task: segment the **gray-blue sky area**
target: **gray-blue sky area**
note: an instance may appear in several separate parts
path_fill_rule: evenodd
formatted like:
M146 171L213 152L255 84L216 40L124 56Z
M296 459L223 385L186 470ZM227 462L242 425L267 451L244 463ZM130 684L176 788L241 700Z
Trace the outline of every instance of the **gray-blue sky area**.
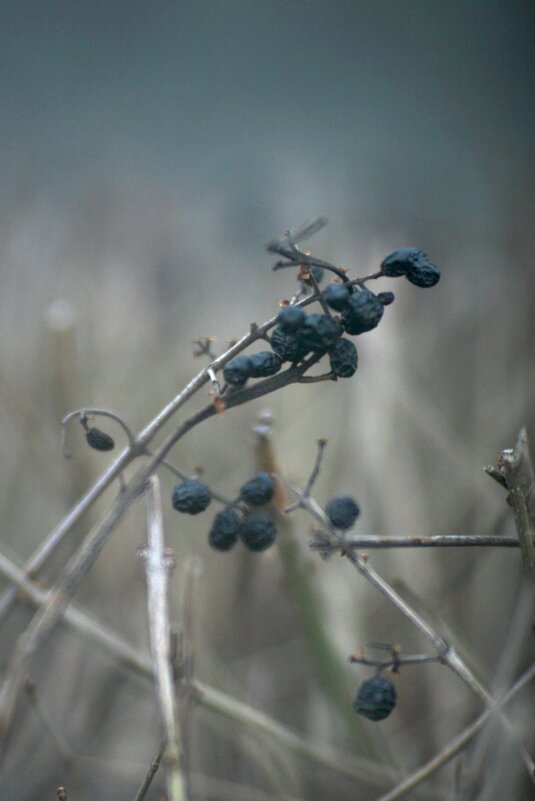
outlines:
M394 228L422 231L440 223L458 234L492 235L511 184L531 154L535 126L532 98L534 58L530 44L533 16L528 3L487 0L473 3L407 0L270 2L170 2L31 2L1 3L0 94L2 98L1 144L3 177L0 194L3 208L42 192L62 208L96 185L96 195L117 191L179 197L195 209L200 230L209 229L215 212L248 250L278 232L280 226L300 224L307 215L322 214L374 230Z

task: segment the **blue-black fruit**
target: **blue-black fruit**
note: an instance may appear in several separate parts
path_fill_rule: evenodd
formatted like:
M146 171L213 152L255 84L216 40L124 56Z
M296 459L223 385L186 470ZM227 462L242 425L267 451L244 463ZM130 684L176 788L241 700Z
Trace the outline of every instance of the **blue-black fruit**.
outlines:
M290 361L295 363L301 361L310 352L310 348L303 346L298 339L297 333L285 332L280 326L276 326L273 330L271 336L270 343L273 349L280 357L284 361Z
M385 291L377 294L377 298L382 304L384 306L390 305L395 300L395 296L393 292L389 291Z
M353 703L353 708L356 712L373 721L379 721L387 718L395 707L396 703L396 692L395 688L391 682L385 678L378 676L364 682L360 687L357 695Z
M329 357L331 369L337 377L344 378L351 377L356 371L358 367L358 354L355 345L349 340L345 338L340 338L329 352Z
M204 511L210 503L211 499L211 493L208 485L203 482L196 479L189 479L175 486L172 495L172 505L178 511L189 514L194 515Z
M371 330L379 324L384 312L384 308L382 303L374 293L367 289L363 289L353 293L349 299L348 303L342 314L342 322L347 333L351 335L358 335Z
M310 351L314 351L318 352L326 351L333 347L341 333L341 329L337 322L327 315L321 314L309 314L301 327L297 333L297 338L300 345Z
M287 333L290 332L295 332L304 322L306 314L300 306L285 306L279 313L277 319L279 325L282 330Z
M225 551L229 550L235 545L238 540L241 523L241 517L233 508L227 508L216 514L211 528L209 534L209 543L215 550Z
M338 496L331 499L326 505L325 510L327 516L334 527L343 530L351 528L359 515L360 511L359 507L355 500L349 496Z
M223 374L225 381L229 384L236 386L241 386L245 384L247 380L251 375L251 368L250 357L242 354L235 357L228 362L223 369Z
M271 546L275 540L276 536L276 528L274 523L270 516L265 513L258 513L247 515L242 521L239 534L245 546L253 551L262 551Z
M281 369L282 361L278 354L271 351L264 351L252 354L249 358L250 364L250 375L254 378L271 376L275 374Z
M96 428L90 428L86 433L86 440L90 447L96 450L103 451L109 451L113 449L115 445L113 438L107 434Z
M343 311L347 304L351 293L346 284L342 284L332 283L327 286L324 291L323 294L324 299L331 308L339 312Z
M255 476L243 485L240 490L240 496L243 501L249 505L254 506L259 506L267 503L273 498L275 491L275 484L270 474L266 472L258 472Z

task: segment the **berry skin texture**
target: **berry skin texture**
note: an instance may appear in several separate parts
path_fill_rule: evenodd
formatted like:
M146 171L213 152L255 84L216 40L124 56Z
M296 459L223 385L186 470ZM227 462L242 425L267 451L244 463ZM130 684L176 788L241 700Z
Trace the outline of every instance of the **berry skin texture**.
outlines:
M355 374L358 367L358 354L355 345L349 340L345 338L341 338L336 343L334 347L329 351L329 356L331 369L336 376L342 378L348 378Z
M243 386L251 375L251 370L250 357L245 355L238 355L229 361L225 366L223 370L223 374L225 381L229 384L236 386Z
M254 378L271 376L275 374L281 369L282 361L280 357L275 353L271 351L263 351L251 355L249 358L250 364L250 375Z
M374 293L366 289L364 289L358 292L354 292L349 299L348 304L342 313L342 321L347 333L351 335L358 335L371 330L379 324L384 312L384 308L382 303Z
M174 487L172 495L172 505L178 511L192 515L202 512L207 508L211 500L211 493L208 485L203 482L196 479L189 479Z
M281 310L277 318L280 328L286 333L291 333L297 331L304 322L306 315L302 308L295 306L287 306Z
M99 451L110 451L115 447L115 443L112 437L96 428L90 428L86 433L86 440L90 447Z
M273 349L283 361L290 361L294 363L301 361L310 352L310 348L305 347L300 344L296 333L285 332L279 325L273 329L271 336L271 345Z
M360 514L360 508L354 499L349 496L338 496L331 499L327 504L325 508L325 512L331 523L335 528L345 530L351 528Z
M394 293L389 291L384 291L386 292L381 292L377 294L377 298L382 304L384 306L390 305L395 299Z
M418 287L425 288L429 288L435 286L440 279L440 272L431 262L423 263L415 263L406 275L407 280Z
M394 685L387 679L378 676L364 682L360 687L357 695L353 703L353 708L357 713L362 715L372 721L378 721L386 719L395 707L396 703L396 691Z
M237 512L233 509L227 508L216 514L215 518L209 533L209 543L212 548L222 551L228 551L237 543L241 524L241 518Z
M426 256L423 252L416 248L400 248L387 256L381 264L381 270L385 276L396 277L405 275L415 262L419 260L421 256Z
M303 348L308 348L308 350L319 352L326 351L333 347L341 333L340 327L336 321L326 315L320 314L309 314L297 334L298 341Z
M266 504L273 498L275 491L275 486L272 478L267 472L258 472L254 477L243 485L240 490L240 497L245 503L251 506L260 506Z
M246 547L251 550L257 552L265 550L272 545L276 537L276 528L274 523L267 513L256 513L246 516L243 520L240 529L239 536Z
M323 292L324 299L329 306L336 311L341 312L347 305L351 293L348 287L344 284L338 284L334 283L328 285Z

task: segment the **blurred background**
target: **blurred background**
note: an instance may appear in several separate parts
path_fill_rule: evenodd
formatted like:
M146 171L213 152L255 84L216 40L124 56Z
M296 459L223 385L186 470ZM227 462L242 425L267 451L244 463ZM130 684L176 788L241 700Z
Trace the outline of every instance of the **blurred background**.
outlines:
M535 197L532 176L535 145L533 3L498 0L448 3L410 0L267 2L139 0L77 3L0 2L1 181L0 186L0 444L4 455L0 489L2 554L20 566L109 463L109 456L88 451L81 426L71 425L72 461L62 458L59 421L71 409L95 406L113 409L139 431L204 364L193 356L193 339L213 335L216 352L271 315L297 288L292 270L274 273L265 242L321 214L331 221L306 247L357 276L373 272L390 251L409 244L423 248L443 271L439 286L425 292L402 279L381 280L376 288L397 293L378 330L358 338L360 368L354 380L292 388L209 421L176 446L171 459L188 474L201 465L212 488L231 497L259 466L252 429L266 406L273 416L271 443L279 472L303 487L314 462L318 437L330 440L314 495L321 505L335 494L354 494L363 510L356 533L388 535L514 532L503 491L481 471L515 442L521 424L535 437L532 307ZM280 528L280 548L261 554L210 552L206 537L214 511L186 520L166 507L167 538L178 554L173 587L173 616L180 628L184 564L194 555L202 565L195 608L195 676L334 750L375 759L404 777L436 752L479 712L481 704L447 669L433 664L405 670L396 678L398 709L380 726L358 719L349 709L358 686L371 671L347 664L348 655L369 641L400 643L407 654L429 647L343 560L324 563L307 549L312 521L301 510ZM0 778L3 798L48 801L65 784L71 800L132 798L162 737L154 694L81 637L61 627L33 664L31 676L51 729L23 698ZM511 550L374 551L371 563L449 638L493 693L508 687L533 658L532 596L522 590L519 554ZM374 786L319 769L200 706L191 726L190 763L194 799L376 798L392 784ZM75 602L146 654L148 647L145 578L135 550L145 541L145 511L141 502L121 525L77 595ZM425 784L429 798L530 799L519 755L499 727ZM112 487L47 563L40 578L52 584L69 555L116 494ZM1 671L34 611L20 602L2 622ZM508 709L528 747L533 686ZM301 586L313 589L315 612L307 615ZM155 800L165 791L162 772L147 797ZM161 473L166 499L174 485L173 475ZM50 729L70 745L67 759ZM123 446L122 434L112 423L105 428Z

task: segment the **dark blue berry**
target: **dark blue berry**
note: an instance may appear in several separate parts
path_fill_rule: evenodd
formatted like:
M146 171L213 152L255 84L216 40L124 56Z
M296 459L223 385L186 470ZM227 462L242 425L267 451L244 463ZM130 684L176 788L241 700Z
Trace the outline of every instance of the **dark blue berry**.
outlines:
M276 528L274 523L270 516L265 513L256 513L248 515L244 518L240 527L239 535L246 547L253 551L262 551L272 545L276 537Z
M225 366L223 370L223 374L225 381L229 384L237 386L241 386L245 384L247 380L251 375L251 370L250 357L245 355L238 355L229 361Z
M96 450L103 451L111 451L115 446L113 438L107 434L96 428L90 428L86 433L86 440L90 447Z
M210 503L211 499L211 493L207 484L196 479L189 479L174 487L172 498L172 504L175 509L181 512L194 515L204 511Z
M272 477L267 472L259 472L250 480L243 485L240 490L240 496L243 501L249 505L254 506L259 506L267 503L273 498L275 491L275 486Z
M326 505L325 510L327 516L332 524L335 528L344 530L352 527L360 513L359 507L353 498L346 496L338 496L331 499Z
M386 292L381 292L376 295L378 299L384 307L385 306L390 305L395 299L394 293L389 291L384 291Z
M440 273L437 267L430 262L422 262L420 263L415 263L406 274L406 277L408 281L417 286L423 288L430 288L437 284L440 279Z
M373 721L379 721L387 718L395 707L396 703L396 690L392 683L388 680L378 676L364 682L360 687L357 695L353 703L353 708L356 712Z
M267 377L275 374L281 369L282 361L280 357L275 353L271 351L263 351L251 355L249 358L250 362L250 374L252 378Z
M277 318L280 328L285 332L295 332L304 322L306 315L302 308L295 306L287 306L281 310Z
M303 346L298 339L297 334L286 332L279 326L273 329L270 342L273 349L280 357L284 361L300 362L310 351L310 348Z
M328 350L334 346L341 333L341 329L337 322L327 315L319 314L309 314L297 334L298 341L302 347L306 348L310 351L315 351L320 352Z
M346 332L352 335L358 335L371 330L378 325L383 315L384 307L376 295L368 289L363 289L360 291L354 292L349 299L348 304L342 313L342 321Z
M234 509L228 508L216 514L212 527L209 533L209 544L214 548L221 551L226 551L231 549L236 543L239 537L239 532L241 524L241 517Z
M344 378L350 377L356 372L358 365L358 356L357 349L351 341L345 338L341 338L336 342L334 346L329 352L329 356L331 369L337 377Z
M351 293L346 284L338 284L334 283L327 286L324 291L323 294L324 299L331 308L340 312L346 307Z
M309 266L307 265L308 272L312 274L318 284L321 283L324 276L324 270L320 265ZM313 286L313 282L310 278L306 278L302 281L308 286Z
M416 248L400 248L388 255L381 264L381 269L384 274L391 277L397 277L405 275L414 263L420 259L421 255L426 255L422 251Z

